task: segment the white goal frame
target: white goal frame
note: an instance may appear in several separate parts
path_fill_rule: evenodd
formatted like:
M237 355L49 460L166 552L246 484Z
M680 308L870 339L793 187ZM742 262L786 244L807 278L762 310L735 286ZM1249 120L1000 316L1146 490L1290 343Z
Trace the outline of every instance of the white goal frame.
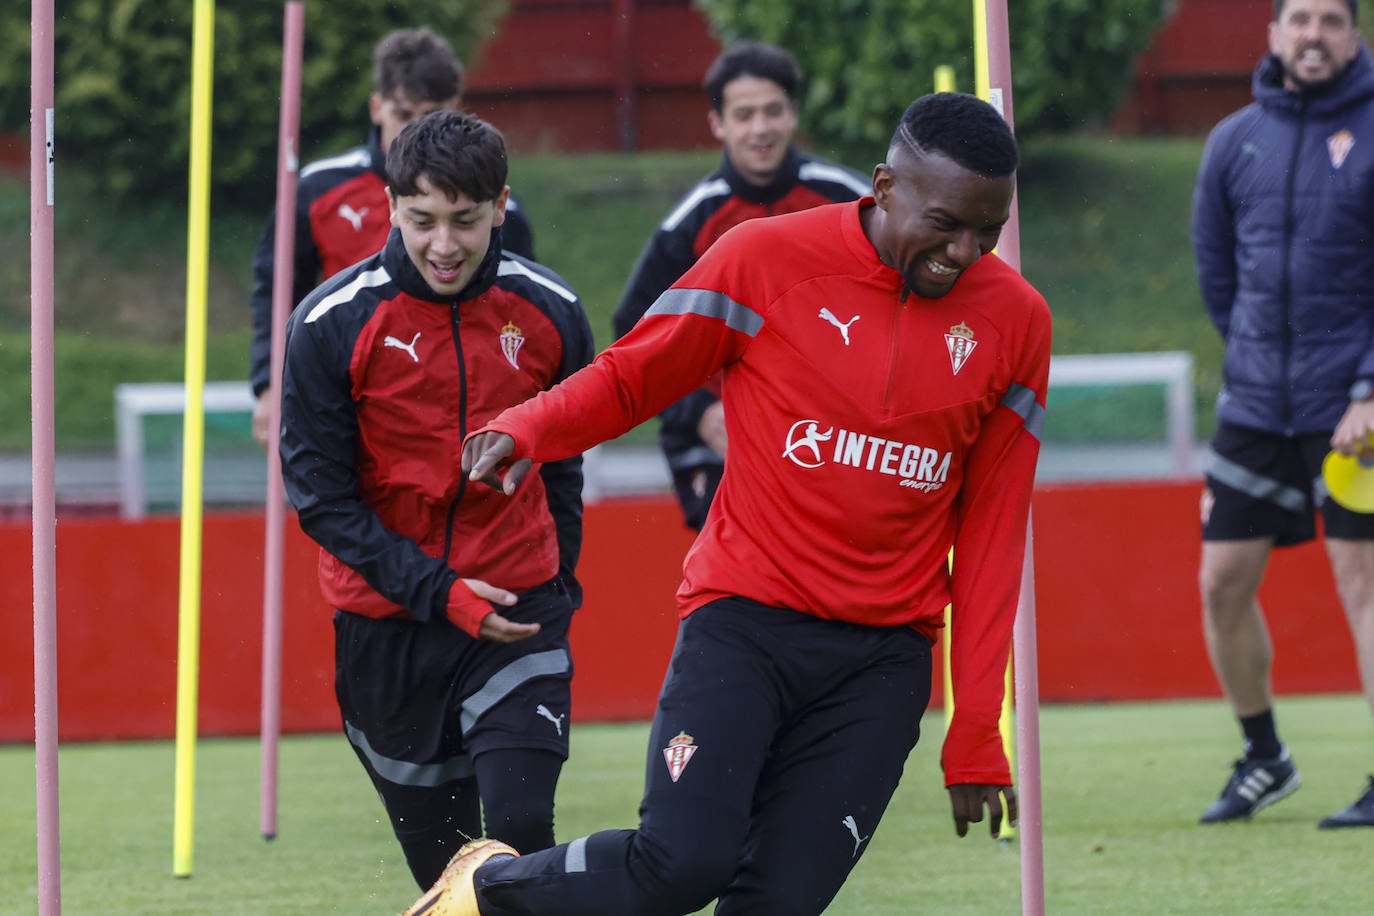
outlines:
M1058 355L1051 358L1049 382L1051 388L1105 385L1156 384L1165 386L1167 439L1175 476L1194 474L1195 428L1195 367L1193 355L1183 350L1166 352ZM145 477L144 419L151 415L172 415L185 413L185 388L181 382L121 383L114 389L117 464L120 515L126 519L142 519L148 514ZM671 482L655 446L632 447L599 446L585 454L584 499L589 502L613 495L669 491ZM251 413L256 402L247 381L206 382L203 399L205 412Z
M125 520L137 520L147 516L146 484L144 478L144 418L150 415L184 415L186 398L184 384L180 382L156 382L152 383L123 383L115 385L114 394L117 470L120 514ZM205 412L252 412L255 400L248 382L243 381L206 382L203 391L203 408Z
M1195 361L1192 353L1185 351L1162 351L1160 352L1060 355L1052 357L1049 378L1049 387L1082 387L1113 384L1163 384L1166 389L1166 430L1171 459L1176 477L1194 474L1194 453L1196 446Z

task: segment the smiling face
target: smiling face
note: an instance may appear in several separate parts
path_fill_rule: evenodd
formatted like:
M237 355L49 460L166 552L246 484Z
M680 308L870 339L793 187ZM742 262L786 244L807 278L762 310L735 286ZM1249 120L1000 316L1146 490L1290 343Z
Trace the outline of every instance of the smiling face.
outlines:
M1286 0L1281 13L1269 26L1269 49L1281 62L1285 75L1285 85L1291 90L1309 89L1331 82L1340 76L1358 53L1360 33L1352 18L1346 0Z
M391 197L391 222L400 230L407 253L433 291L442 296L456 296L473 278L490 248L492 227L503 224L509 188L505 188L494 201L476 202L460 191L453 200L435 187L423 174L416 182L417 194Z
M940 298L951 290L962 272L995 247L1009 214L1015 176L985 177L967 169L942 154L916 151L900 146L890 151L889 162L876 166L874 177L875 207L865 210L864 230L884 264L902 273L909 290L925 298Z
M723 145L726 155L735 168L751 184L766 185L775 177L783 162L797 127L796 107L781 85L769 79L744 74L725 84L720 111L710 110L708 118L712 133Z

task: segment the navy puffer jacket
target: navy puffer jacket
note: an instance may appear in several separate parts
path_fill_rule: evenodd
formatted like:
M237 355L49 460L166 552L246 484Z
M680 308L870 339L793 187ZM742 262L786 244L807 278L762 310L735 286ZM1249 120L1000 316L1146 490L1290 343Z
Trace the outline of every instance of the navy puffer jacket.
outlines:
M1193 236L1200 285L1206 308L1226 343L1223 389L1218 399L1217 416L1223 422L1284 434L1331 432L1349 404L1348 389L1357 378L1374 379L1374 121L1374 63L1363 43L1356 59L1335 84L1302 94L1284 90L1280 62L1270 54L1256 68L1253 83L1255 102L1222 120L1208 139L1194 193Z

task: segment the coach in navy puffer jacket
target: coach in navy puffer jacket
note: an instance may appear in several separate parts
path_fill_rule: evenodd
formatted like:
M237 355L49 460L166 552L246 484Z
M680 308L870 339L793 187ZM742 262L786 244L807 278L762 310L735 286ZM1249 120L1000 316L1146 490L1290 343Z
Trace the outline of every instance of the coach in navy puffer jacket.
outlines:
M1259 63L1252 82L1255 102L1224 119L1213 131L1206 146L1194 194L1193 235L1200 286L1208 312L1226 342L1224 385L1218 399L1217 416L1223 422L1286 435L1332 431L1349 405L1353 382L1374 379L1374 63L1363 45L1354 61L1334 83L1302 94L1284 90L1281 62L1271 54Z

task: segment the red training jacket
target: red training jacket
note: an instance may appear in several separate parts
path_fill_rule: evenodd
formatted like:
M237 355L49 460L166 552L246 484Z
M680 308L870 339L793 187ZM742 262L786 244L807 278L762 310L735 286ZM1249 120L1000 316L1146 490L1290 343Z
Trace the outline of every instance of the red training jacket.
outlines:
M1048 378L1051 324L1046 302L1020 275L993 254L981 258L938 300L905 293L902 275L882 263L859 222L868 199L748 222L730 231L656 303L632 331L568 381L503 414L486 427L514 437L516 456L545 461L576 454L653 416L720 370L731 456L711 515L685 561L679 601L681 615L729 594L860 625L911 625L935 640L947 604L953 603L952 676L958 703L942 755L947 783L1010 783L1010 773L997 730Z

